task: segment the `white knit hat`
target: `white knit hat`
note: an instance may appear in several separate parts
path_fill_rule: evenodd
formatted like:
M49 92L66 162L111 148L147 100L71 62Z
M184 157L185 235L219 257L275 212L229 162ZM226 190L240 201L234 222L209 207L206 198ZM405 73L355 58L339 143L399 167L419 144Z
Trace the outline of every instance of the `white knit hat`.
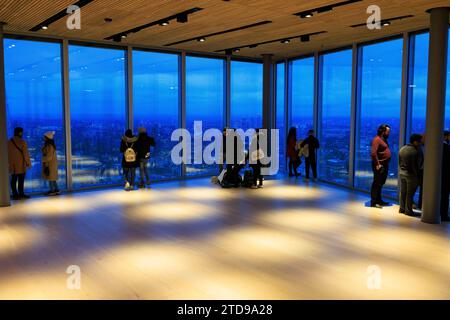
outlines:
M55 133L54 131L51 131L47 132L43 135L49 139L53 140L54 138Z

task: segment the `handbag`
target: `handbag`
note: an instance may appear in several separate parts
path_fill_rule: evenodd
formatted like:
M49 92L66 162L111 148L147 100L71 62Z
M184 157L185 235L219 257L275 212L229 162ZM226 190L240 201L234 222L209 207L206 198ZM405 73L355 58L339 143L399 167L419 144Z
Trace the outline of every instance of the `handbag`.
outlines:
M43 170L45 176L48 177L50 176L50 168L47 166L45 166Z

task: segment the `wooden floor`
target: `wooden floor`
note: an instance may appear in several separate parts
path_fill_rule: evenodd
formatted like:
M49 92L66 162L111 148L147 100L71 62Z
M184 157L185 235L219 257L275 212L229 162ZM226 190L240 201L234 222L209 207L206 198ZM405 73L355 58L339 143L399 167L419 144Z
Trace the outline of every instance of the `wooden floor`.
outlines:
M324 185L306 184L295 180L267 181L263 190L233 189L220 189L205 180L156 184L153 189L127 193L121 190L110 190L80 193L53 198L39 198L0 209L0 298L5 299L262 299L450 299L450 224L428 225L415 218L397 214L398 206L393 206L382 210L365 207L367 196ZM67 289L67 268L73 264L81 268L81 290Z

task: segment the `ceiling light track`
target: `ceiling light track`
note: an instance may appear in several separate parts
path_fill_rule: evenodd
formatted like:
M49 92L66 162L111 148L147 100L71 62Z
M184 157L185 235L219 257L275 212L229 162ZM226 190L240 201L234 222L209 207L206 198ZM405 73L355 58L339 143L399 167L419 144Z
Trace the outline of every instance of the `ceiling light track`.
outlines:
M192 38L175 42L164 45L166 46L171 46L189 42L201 39L206 39L215 36L230 33L244 30L264 25L272 23L272 21L269 21L265 20L267 21L263 21L256 23L235 28L222 31L208 34L199 36Z
M111 40L119 42L123 35L127 36L130 34L136 33L145 29L158 25L164 26L169 25L170 21L175 20L180 23L184 23L188 22L188 16L199 11L203 10L203 8L195 7L194 8L187 10L178 13L143 25L127 30L110 36L105 38L105 40Z
M31 28L29 31L34 32L41 30L47 30L51 24L52 24L68 15L67 10L67 8L66 8L46 20ZM77 2L72 5L79 7L80 8L81 8L85 6L94 1L95 0L81 0Z
M381 26L386 26L384 27L391 25L393 21L396 21L410 18L415 17L412 15L407 15L403 16L400 16L387 19L384 19L380 21ZM349 26L353 28L364 27L362 26L366 27L367 26L367 22L365 22L363 23Z
M279 42L285 44L290 44L292 39L293 40L298 38L302 42L306 42L310 41L311 37L314 36L321 34L327 33L327 31L319 31L321 32L317 32L306 34L298 35L290 37L286 37L273 40L266 41L258 43L249 44L225 49L217 50L214 52L224 52L227 54L231 54L237 50L239 50L245 48L255 48L261 45L262 45Z
M364 0L346 0L348 1L344 1L333 4L328 5L303 11L295 13L293 14L303 19L306 18L312 18L315 14L319 14L332 11L334 8L350 5L358 2L362 2Z

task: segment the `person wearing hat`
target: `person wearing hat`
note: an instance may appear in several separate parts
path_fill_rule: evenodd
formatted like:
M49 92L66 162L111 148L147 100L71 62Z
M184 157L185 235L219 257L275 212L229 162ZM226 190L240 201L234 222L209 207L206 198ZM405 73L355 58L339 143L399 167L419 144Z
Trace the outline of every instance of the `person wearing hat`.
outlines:
M9 172L11 176L11 184L12 198L13 200L26 199L31 198L24 193L24 186L26 171L31 168L31 162L27 144L23 137L23 128L17 126L14 130L14 135L8 142L8 154Z
M144 188L146 184L148 187L150 184L150 179L148 169L148 165L150 158L150 148L155 146L155 141L153 137L148 136L146 128L140 127L138 130L138 136L137 147L139 163L140 179L139 188Z
M44 179L49 182L50 190L45 194L51 196L60 194L57 183L58 177L58 162L57 158L56 147L54 139L55 132L51 131L44 134L44 145L42 148L42 175Z

